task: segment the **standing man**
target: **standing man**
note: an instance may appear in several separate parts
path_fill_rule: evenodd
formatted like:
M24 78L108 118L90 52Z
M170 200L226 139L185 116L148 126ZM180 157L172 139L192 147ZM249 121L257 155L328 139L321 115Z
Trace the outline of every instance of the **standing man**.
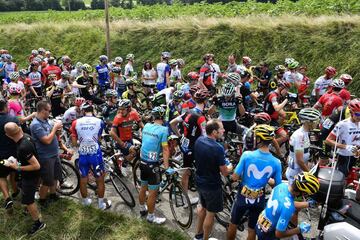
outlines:
M209 53L203 56L203 59L204 63L200 69L200 76L198 82L199 86L202 88L206 89L210 92L214 92L215 93L216 91L213 80L212 81L212 76L215 71L212 64L214 61L214 55Z
M19 124L19 122L17 118L8 114L8 109L6 100L0 98L0 137L1 141L0 148L0 159L6 159L12 156L16 157L16 146L11 138L7 137L5 133L4 128L5 124L12 122ZM12 197L15 197L19 192L16 187L15 174L13 170L0 164L0 188L2 193L5 200L4 208L7 209L11 208L13 205L13 201L9 194L7 178L10 174L11 186L12 184L13 193Z
M169 64L168 63L169 60L171 56L170 52L162 52L161 57L161 62L157 64L156 69L158 79L157 80L157 89L160 91L168 87L170 87L170 75L171 69Z
M106 124L100 119L93 116L93 107L86 102L81 105L81 110L84 111L84 117L73 121L71 129L72 137L72 142L74 146L79 145L79 168L81 174L80 187L80 192L83 199L83 205L87 206L91 204L91 199L87 197L87 192L88 174L91 167L96 178L98 201L98 209L105 210L111 207L111 201L104 201L105 186L104 179L104 163L102 158L102 154L99 142L102 132ZM77 142L79 139L79 144Z
M156 217L154 213L155 209L155 204L159 187L161 181L160 166L161 162L159 156L162 151L163 155L164 167L170 174L172 169L169 169L169 162L168 162L170 153L167 140L168 136L168 129L164 126L165 110L163 107L156 107L151 111L154 118L154 123L147 123L144 127L142 134L143 135L140 156L141 160L140 165L140 170L141 188L139 193L140 213L143 217L147 214L147 221L151 223L162 224L166 221L166 218ZM146 201L146 194L147 190L149 193ZM147 206L144 206L146 202Z
M200 204L198 208L198 214L197 233L194 239L199 239L208 240L213 226L215 214L223 210L223 198L221 185L221 178L220 173L224 176L228 175L231 169L227 169L225 165L225 151L222 145L221 145L216 141L222 138L225 130L220 120L213 119L206 123L206 132L207 136L202 136L197 139L194 146L194 150L196 170L196 183L200 198Z
M16 143L16 156L17 160L13 161L7 161L6 165L11 168L17 171L21 177L22 195L22 199L21 203L27 206L27 210L31 216L34 222L32 227L28 233L29 235L33 235L46 227L46 224L41 221L41 216L39 212L35 203L35 194L39 181L39 173L40 165L38 161L38 157L35 146L32 139L29 135L23 133L22 129L14 122L8 122L5 126L5 134Z
M39 192L40 197L39 202L41 206L46 206L47 200L47 195L50 191L49 199L53 201L59 199L58 195L56 195L56 187L57 181L61 179L61 165L59 157L59 143L56 136L56 131L62 129L62 125L61 121L56 121L52 127L48 119L51 111L51 106L49 102L45 101L39 101L36 106L37 110L37 114L30 126L31 135L34 139L39 159L39 162L41 167L40 171L42 182Z

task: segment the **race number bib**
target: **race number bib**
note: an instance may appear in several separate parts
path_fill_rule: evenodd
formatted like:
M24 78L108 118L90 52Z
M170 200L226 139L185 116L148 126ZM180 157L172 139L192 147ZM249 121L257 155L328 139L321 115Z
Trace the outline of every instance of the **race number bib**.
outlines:
M271 221L263 215L263 214L262 212L259 216L257 224L261 227L264 232L268 232L272 225Z
M183 136L180 141L181 146L186 149L189 147L189 142L191 141L187 138Z
M90 145L81 145L79 148L79 154L83 155L87 155L96 154L98 149L98 145L94 144Z
M329 130L333 125L335 123L330 119L328 118L322 123L322 127Z
M254 190L247 187L248 186L243 186L241 192L242 195L247 198L252 199L256 199L262 196L263 194L263 189L258 189Z
M148 154L148 158L153 161L157 161L158 153L156 152L149 152Z

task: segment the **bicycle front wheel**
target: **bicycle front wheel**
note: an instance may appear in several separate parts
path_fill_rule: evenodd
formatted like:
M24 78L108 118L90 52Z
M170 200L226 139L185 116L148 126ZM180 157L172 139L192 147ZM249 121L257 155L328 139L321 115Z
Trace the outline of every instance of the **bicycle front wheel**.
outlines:
M128 206L132 208L135 207L135 200L130 190L120 177L116 174L112 173L110 176L111 181L116 191Z
M62 176L61 177L60 186L58 187L57 192L63 195L68 196L75 194L79 189L80 187L80 175L77 169L70 163L66 161L62 160L61 163L61 172Z
M192 222L193 215L193 211L190 200L188 196L184 191L180 183L176 182L176 183L171 184L169 192L169 202L172 214L173 214L174 218L179 226L184 229L188 229L191 226Z

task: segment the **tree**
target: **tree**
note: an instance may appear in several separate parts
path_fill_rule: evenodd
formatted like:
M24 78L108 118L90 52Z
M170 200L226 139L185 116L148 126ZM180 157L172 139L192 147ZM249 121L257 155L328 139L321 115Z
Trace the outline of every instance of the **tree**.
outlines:
M91 8L94 9L104 9L105 7L105 5L104 0L92 0L91 3Z
M110 0L110 5L114 7L120 7L121 5L120 0Z
M69 10L69 3L70 5L70 10L73 11L74 11L82 9L86 9L86 8L85 4L83 0L62 0L62 4L65 8L65 10Z

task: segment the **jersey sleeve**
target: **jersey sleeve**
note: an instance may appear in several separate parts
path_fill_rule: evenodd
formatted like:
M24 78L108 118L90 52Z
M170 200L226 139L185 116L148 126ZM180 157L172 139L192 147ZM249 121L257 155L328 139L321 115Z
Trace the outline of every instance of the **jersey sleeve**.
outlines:
M168 132L167 128L164 128L162 133L161 136L161 140L160 138L161 142L162 147L163 146L166 145L164 146L168 145L167 138L168 140Z
M206 136L206 128L205 130L206 126L206 118L204 116L200 116L197 121L197 123L201 130L202 135L205 136Z
M234 173L241 177L242 177L244 171L245 163L247 155L247 152L244 152L241 157L239 163L236 167L234 171Z
M77 138L77 134L76 127L77 120L74 120L71 125L71 126L70 130L71 134L72 137Z
M274 178L275 182L275 186L276 186L282 183L282 168L281 163L279 159L276 159L275 164L275 174Z
M138 112L134 111L134 115L133 113L134 117L134 119L138 124L141 120L140 116Z
M336 136L339 131L339 135L341 131L340 132L341 127L341 123L343 122L338 122L333 129L330 134L335 137L336 137Z
M112 124L112 128L117 128L119 124L119 118L115 116L115 117Z
M303 151L304 149L305 144L304 137L303 133L302 133L300 134L299 134L295 137L293 139L293 145L294 151Z
M103 131L105 128L105 124L103 120L101 120L100 127L99 131L98 136L101 136Z
M285 232L289 223L290 220L293 214L294 210L293 204L290 208L290 209L283 207L277 223L276 226L276 230L281 232Z
M30 144L27 144L21 147L19 151L19 154L23 160L28 161L31 159L34 154L35 150L33 145L29 143Z

